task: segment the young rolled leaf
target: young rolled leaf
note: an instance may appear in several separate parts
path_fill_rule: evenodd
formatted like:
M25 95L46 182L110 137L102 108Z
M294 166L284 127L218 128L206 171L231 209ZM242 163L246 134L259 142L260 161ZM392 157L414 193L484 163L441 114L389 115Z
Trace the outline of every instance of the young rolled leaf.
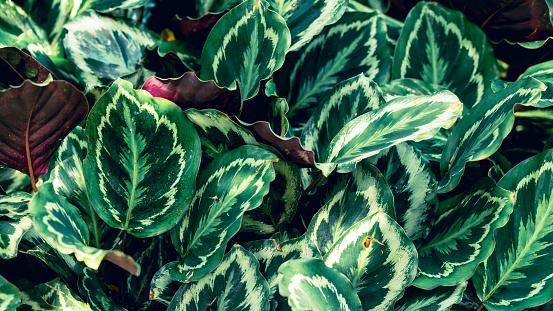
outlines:
M83 220L78 209L67 201L65 197L56 195L52 183L47 183L40 187L41 191L34 196L30 204L30 209L34 216L34 225L37 231L49 242L61 252L65 254L69 254L74 253L78 261L83 261L89 267L96 270L104 259L113 262L136 276L140 273L140 268L130 256L126 255L120 251L103 250L89 246L89 232L86 224Z
M347 0L316 0L307 2L300 0L268 0L271 8L284 18L291 34L291 42L290 51L296 51L304 45L312 40L312 38L320 33L326 25L334 24L344 13L347 7Z
M488 96L466 114L457 125L448 139L443 152L440 164L440 170L443 177L439 182L437 191L444 194L457 186L464 171L466 162L483 160L498 150L503 140L510 132L514 121L513 108L516 103L524 105L531 105L539 100L541 93L545 88L544 84L532 78L528 78L516 82L501 90Z
M432 84L445 86L459 97L465 106L470 109L481 100L489 89L489 81L497 79L499 76L492 48L484 32L476 25L468 21L462 13L445 8L439 4L427 2L419 2L407 17L395 50L392 71L392 79L411 78L419 79Z
M271 302L271 310L275 310L276 307L282 304L286 304L280 307L281 309L287 305L286 298L282 297L278 291L278 288L282 275L278 273L280 266L289 260L307 258L314 258L321 259L322 257L313 243L309 239L305 234L296 239L289 240L279 244L275 239L263 240L248 242L243 245L245 249L252 253L259 262L261 274L265 277L269 285L269 299Z
M282 69L275 73L275 82L278 94L287 99L291 107L290 114L296 115L306 108L314 109L337 83L356 76L362 73L370 80L380 83L388 82L392 58L392 48L387 40L386 31L386 26L381 16L372 16L372 14L347 12L336 23L326 27L322 33L317 36L308 44L298 51L287 55L287 60Z
M18 219L0 218L0 257L4 259L9 259L14 258L17 254L18 249L18 245L21 239L26 232L33 226L33 222L31 218L27 216Z
M179 107L167 100L160 98L154 98L147 92L140 90L133 90L131 83L118 79L103 97L96 103L89 116L85 133L89 137L88 154L84 162L84 173L89 197L93 207L101 218L112 227L124 230L137 237L147 237L161 234L174 226L188 209L195 186L194 181L199 167L200 155L200 143L198 135L192 124L184 115Z
M236 245L225 255L221 263L215 270L196 282L183 284L176 294L168 308L167 311L180 310L205 310L212 308L216 310L242 310L269 311L269 288L267 282L259 272L259 264L253 255L245 250L240 246Z
M224 154L211 162L199 173L196 183L198 187L190 208L178 225L172 229L171 234L174 246L181 255L184 260L170 263L172 276L182 282L199 280L216 267L223 256L226 245L230 238L239 230L243 213L258 207L269 190L269 184L276 177L271 164L278 159L275 155L263 149L253 146L242 146Z
M360 163L353 172L346 186L335 194L319 211L313 218L310 223L307 233L310 239L317 247L323 257L349 229L352 226L366 217L381 211L395 217L393 202L393 196L388 185L383 176L374 166L364 161Z
M80 70L76 71L83 84L96 85L108 85L117 78L136 72L145 47L154 45L157 38L150 32L130 25L122 20L118 20L105 16L99 15L93 11L87 11L68 22L64 27L67 32L64 38L63 43L68 59Z
M508 220L513 208L513 193L498 187L493 179L487 178L478 182L471 188L459 195L441 202L436 214L436 221L429 235L419 250L419 274L413 284L419 288L428 289L434 288L440 285L451 286L468 279L474 272L478 264L486 259L494 249L494 230L504 225Z
M445 286L438 287L432 290L423 290L413 286L407 288L404 295L400 300L396 302L394 309L396 311L412 311L425 310L446 311L450 310L453 305L461 302L465 290L467 286L467 282L463 281L454 286L445 287Z
M553 181L553 150L548 150L520 163L512 169L498 182L498 186L514 192L516 196L513 213L506 225L496 230L495 237L497 243L494 251L488 259L478 266L473 280L478 296L487 310L519 310L540 305L550 300L553 295L553 268L551 264L553 254L550 250L553 244L553 197L551 185Z
M19 289L14 285L6 280L5 278L0 275L0 310L15 310L19 306L21 302L21 298L19 293Z
M418 258L416 248L400 226L389 216L382 212L377 212L353 225L336 240L323 258L324 263L329 267L336 269L348 277L361 301L364 310L386 310L391 308L398 299L402 296L404 288L411 284L417 273Z
M327 149L325 163L317 163L317 167L327 176L336 169L339 173L351 172L357 162L376 154L382 150L408 140L418 141L432 138L440 128L450 128L462 112L462 105L454 94L448 91L442 91L430 96L407 96L394 99L386 104L383 108L371 111L360 116L347 123L333 139Z
M288 297L288 302L292 310L312 310L316 311L335 310L350 310L354 311L361 310L361 303L350 280L344 275L335 269L327 267L323 261L319 259L295 259L288 261L281 265L278 271L282 276L279 287L279 291L282 296Z
M1 122L0 129L0 163L4 165L26 173L31 177L31 181L34 188L35 178L47 172L49 161L58 146L77 124L82 121L88 111L88 105L84 94L66 81L52 81L47 84L37 85L28 80L20 86L0 91L0 118Z
M282 17L269 9L266 0L247 0L231 10L220 19L210 33L204 46L201 58L201 80L214 80L220 87L229 87L237 80L240 87L242 100L252 98L257 92L259 88L259 82L270 77L272 73L280 67L284 61L284 55L290 44L290 33Z
M424 238L429 234L434 218L434 213L433 211L437 204L435 191L431 190L435 183L436 179L428 161L424 159L419 151L406 141L393 147L384 150L367 160L374 165L382 172L392 192L394 201L394 208L398 222L404 229L406 234L414 243L418 248Z

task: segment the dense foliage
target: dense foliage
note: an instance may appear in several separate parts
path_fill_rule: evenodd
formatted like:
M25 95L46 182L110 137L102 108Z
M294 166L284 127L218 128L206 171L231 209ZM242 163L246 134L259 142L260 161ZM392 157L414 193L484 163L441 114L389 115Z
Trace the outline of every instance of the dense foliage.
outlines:
M553 296L553 115L551 43L553 28L546 0L497 1L271 0L81 0L0 0L0 274L0 310L523 310L549 310Z

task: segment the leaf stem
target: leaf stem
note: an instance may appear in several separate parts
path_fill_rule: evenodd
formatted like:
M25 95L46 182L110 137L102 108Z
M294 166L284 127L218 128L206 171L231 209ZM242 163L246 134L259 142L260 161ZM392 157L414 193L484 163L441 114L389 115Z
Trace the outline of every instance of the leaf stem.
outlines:
M482 303L477 310L478 311L483 311L485 308L483 303Z
M307 195L314 189L324 176L322 172L317 176L317 177L306 189L302 195L303 196Z
M127 230L124 230L123 233L122 243L121 248L121 250L124 254L126 241L127 234Z

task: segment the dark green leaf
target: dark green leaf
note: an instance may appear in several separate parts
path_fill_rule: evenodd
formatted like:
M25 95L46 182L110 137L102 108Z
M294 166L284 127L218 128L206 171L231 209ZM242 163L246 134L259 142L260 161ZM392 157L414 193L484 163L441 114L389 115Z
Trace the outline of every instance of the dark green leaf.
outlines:
M467 282L461 282L455 286L447 287L438 287L432 290L423 290L413 286L407 288L404 295L395 305L394 311L448 311L455 304L459 303L467 286Z

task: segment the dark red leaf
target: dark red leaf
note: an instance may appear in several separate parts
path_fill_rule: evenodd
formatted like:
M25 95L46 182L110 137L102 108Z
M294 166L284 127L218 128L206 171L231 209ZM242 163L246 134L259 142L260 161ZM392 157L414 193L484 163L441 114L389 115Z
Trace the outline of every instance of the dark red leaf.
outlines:
M3 72L0 76L0 85L2 84L6 86L17 86L22 84L25 78L37 83L40 83L45 81L51 72L28 54L15 47L4 47L0 49L0 72ZM52 74L54 78L56 77Z
M32 179L47 172L49 160L61 142L71 131L77 125L84 119L88 110L88 105L84 94L66 81L53 81L46 85L40 86L33 84L29 79L20 86L0 91L0 164L29 174Z
M217 86L213 80L207 81L201 81L194 72L187 72L178 79L160 79L156 77L149 78L144 84L142 89L147 91L153 96L168 99L176 104L184 110L194 108L199 110L204 109L216 109L225 113L230 116L239 114L241 106L240 89L231 90Z
M188 17L180 18L176 15L173 20L174 27L172 27L174 34L177 39L185 40L201 50L205 42L210 31L220 18L230 10L226 10L218 14L209 13L197 19L195 19Z

